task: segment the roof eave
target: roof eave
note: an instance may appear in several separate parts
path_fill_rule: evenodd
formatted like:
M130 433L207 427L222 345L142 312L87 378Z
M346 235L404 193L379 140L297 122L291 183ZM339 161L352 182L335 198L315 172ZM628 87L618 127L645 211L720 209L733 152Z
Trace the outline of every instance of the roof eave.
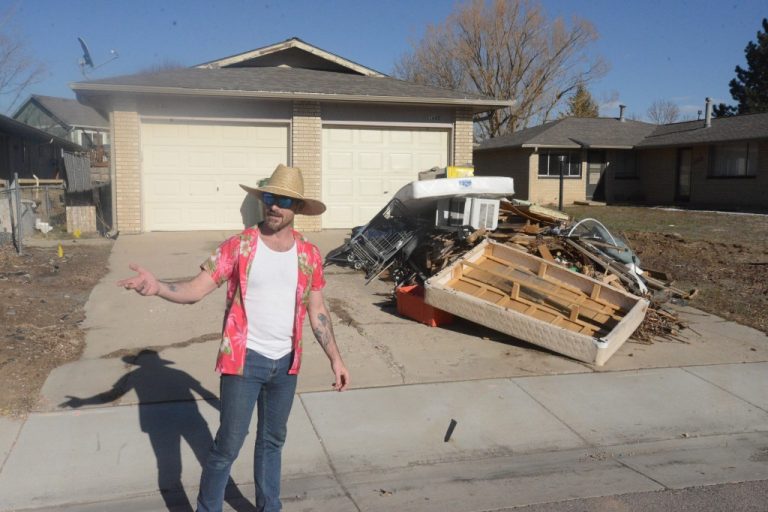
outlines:
M477 112L509 107L515 103L509 101L470 99L391 96L356 95L350 94L331 94L303 92L254 91L211 89L192 89L175 87L135 86L75 82L70 84L71 89L79 93L121 93L175 95L214 97L229 97L266 99L313 100L348 102L388 103L436 105L470 106Z
M6 116L2 116L2 121L0 124L6 124L17 130L25 136L37 139L38 140L49 140L49 143L56 142L63 148L75 151L83 151L84 149L81 145L59 137Z
M582 147L581 145L573 144L551 144L529 143L525 143L520 146L526 148L531 148L535 150L539 148L552 149L581 149Z
M207 62L194 66L195 68L212 69L225 67L259 57L272 54L282 50L286 50L292 48L297 48L366 76L373 76L384 77L386 75L373 69L366 67L344 58L311 45L297 38L293 38L285 41L225 58Z
M629 150L637 148L633 145L612 145L592 144L594 145L585 144L584 147L588 149L598 149L621 150Z
M638 149L650 149L675 147L684 146L691 146L706 145L728 143L733 143L743 141L756 141L768 139L768 134L764 135L759 135L744 137L736 137L715 139L703 140L681 141L641 144L635 147Z

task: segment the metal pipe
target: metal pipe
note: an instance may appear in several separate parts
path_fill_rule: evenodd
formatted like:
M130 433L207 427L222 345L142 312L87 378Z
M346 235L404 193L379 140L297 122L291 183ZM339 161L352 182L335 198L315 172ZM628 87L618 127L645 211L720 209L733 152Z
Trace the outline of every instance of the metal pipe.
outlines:
M17 253L22 255L23 245L22 237L21 202L21 191L19 183L18 173L14 172L14 194L16 202L16 239Z
M564 180L564 166L565 156L561 154L558 158L559 162L559 206L558 208L561 212L563 209L563 202Z
M712 117L712 99L708 97L705 100L705 128L711 127Z

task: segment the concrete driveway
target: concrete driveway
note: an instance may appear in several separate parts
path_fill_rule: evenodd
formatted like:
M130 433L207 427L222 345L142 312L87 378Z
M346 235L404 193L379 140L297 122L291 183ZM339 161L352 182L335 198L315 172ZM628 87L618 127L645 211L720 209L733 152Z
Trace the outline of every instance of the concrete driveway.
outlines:
M326 268L326 300L331 310L338 343L352 374L352 388L366 388L407 384L610 371L730 363L768 360L768 346L762 333L689 308L681 308L681 315L693 328L682 334L689 344L662 341L649 345L628 342L601 368L555 354L463 320L447 327L431 328L398 315L391 299L392 283L375 280L366 286L362 273L334 266ZM69 395L84 397L108 390L120 377L134 369L120 358L145 348L155 349L176 368L199 380L208 389L217 390L218 376L212 371L219 340L224 302L224 286L198 304L181 307L156 298L145 298L115 286L116 281L131 274L129 263L138 263L166 279L179 279L196 275L202 262L230 232L190 232L186 233L154 233L121 236L115 243L109 262L109 273L95 288L86 306L86 348L81 360L55 370L44 387L41 410L53 410ZM331 382L328 361L305 326L305 354L298 392L328 390ZM325 253L343 243L347 230L329 230L307 235ZM141 402L175 400L174 389L158 389ZM115 402L120 404L137 403L135 392L130 392Z

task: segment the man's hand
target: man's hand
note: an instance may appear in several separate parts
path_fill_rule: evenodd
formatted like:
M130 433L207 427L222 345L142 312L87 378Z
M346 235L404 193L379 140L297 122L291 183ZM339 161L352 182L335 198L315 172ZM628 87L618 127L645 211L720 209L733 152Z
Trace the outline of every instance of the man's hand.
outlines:
M160 282L152 273L138 265L130 263L129 268L137 273L137 275L131 278L124 279L117 282L117 286L121 286L127 289L132 289L141 295L146 296L153 296L158 294L160 289Z
M332 370L334 374L335 378L335 382L332 387L337 391L343 391L347 389L349 382L349 373L345 366L343 362L339 359L331 364Z

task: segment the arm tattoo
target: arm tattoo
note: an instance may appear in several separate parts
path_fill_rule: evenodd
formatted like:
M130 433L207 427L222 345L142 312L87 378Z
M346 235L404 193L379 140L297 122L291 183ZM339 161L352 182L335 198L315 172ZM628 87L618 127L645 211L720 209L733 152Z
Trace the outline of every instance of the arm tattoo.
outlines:
M174 292L178 291L177 290L177 287L175 283L163 282L167 287L169 291Z
M313 329L313 332L316 338L323 348L326 348L331 341L333 336L332 330L332 326L330 320L327 316L322 313L317 314L317 318L321 325Z

